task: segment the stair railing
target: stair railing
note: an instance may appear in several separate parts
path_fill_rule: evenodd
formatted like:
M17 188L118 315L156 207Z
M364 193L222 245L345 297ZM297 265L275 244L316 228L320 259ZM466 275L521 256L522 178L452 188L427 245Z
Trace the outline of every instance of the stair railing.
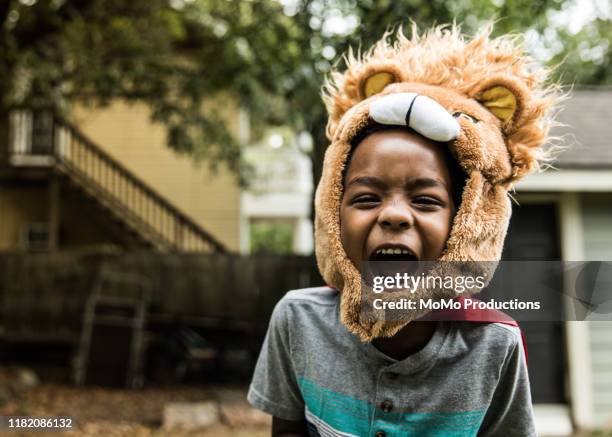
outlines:
M69 123L56 118L54 124L53 154L57 161L58 166L63 168L88 188L94 190L111 204L109 206L129 216L129 220L138 223L139 230L152 239L156 240L160 248L186 252L226 252L226 248L212 236L191 219L147 185L139 178L87 138L77 129Z

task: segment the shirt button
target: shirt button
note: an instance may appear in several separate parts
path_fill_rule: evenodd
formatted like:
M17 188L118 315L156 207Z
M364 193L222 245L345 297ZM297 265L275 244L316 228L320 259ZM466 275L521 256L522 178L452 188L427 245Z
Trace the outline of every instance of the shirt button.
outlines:
M392 401L388 400L384 400L380 405L380 408L383 412L388 413L390 413L391 412L393 408L393 404Z
M383 431L378 431L375 433L375 437L386 437L386 433Z

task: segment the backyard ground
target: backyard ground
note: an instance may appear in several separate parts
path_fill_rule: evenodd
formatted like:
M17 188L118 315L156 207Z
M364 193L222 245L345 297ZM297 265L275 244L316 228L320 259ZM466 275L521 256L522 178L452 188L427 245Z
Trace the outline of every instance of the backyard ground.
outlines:
M188 437L268 437L270 433L270 417L250 407L245 400L247 385L241 384L171 385L129 390L97 387L76 387L57 378L40 378L36 372L28 368L0 365L0 416L72 417L76 424L75 429L63 432L17 431L10 432L0 431L0 435L15 436L53 436L156 437L167 436ZM586 433L577 434L572 437L612 437L612 433L601 432L592 434ZM195 429L195 423L205 421L207 426ZM183 423L188 429L175 426L177 422ZM191 408L196 405L196 412Z
M146 388L134 390L93 387L75 387L67 383L41 380L31 369L0 366L0 416L71 416L76 423L76 430L43 434L62 436L168 436L264 437L270 435L270 420L268 416L253 409L245 402L246 385L171 386ZM188 424L203 420L210 425L203 429L187 430L171 424L180 422ZM41 435L41 432L10 432L5 435L15 436ZM204 418L198 416L190 406L203 406ZM182 411L183 406L187 408L187 412Z

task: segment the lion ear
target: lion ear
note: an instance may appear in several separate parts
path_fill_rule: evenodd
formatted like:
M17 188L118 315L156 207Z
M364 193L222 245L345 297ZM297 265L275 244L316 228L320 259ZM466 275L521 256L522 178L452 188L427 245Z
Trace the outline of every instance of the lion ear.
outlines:
M503 122L506 122L512 119L516 112L517 108L517 99L510 89L503 86L495 86L482 92L480 103L496 116Z
M393 73L386 71L379 71L367 77L362 83L361 92L363 100L372 96L379 93L388 85L397 81L396 77Z
M517 125L526 106L526 101L528 97L528 91L522 84L518 83L511 78L505 77L496 77L485 81L476 91L474 97L488 110L500 120L505 131L511 130Z

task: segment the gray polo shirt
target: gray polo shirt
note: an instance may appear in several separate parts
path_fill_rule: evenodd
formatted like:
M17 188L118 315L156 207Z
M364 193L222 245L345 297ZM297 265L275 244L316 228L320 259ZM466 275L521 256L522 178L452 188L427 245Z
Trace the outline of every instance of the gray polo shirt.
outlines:
M428 436L433 437L474 436L536 436L526 364L518 328L498 323L452 322L439 322L432 338L422 350L400 361L385 355L369 343L365 343L348 331L340 321L338 292L328 286L289 291L275 307L248 394L248 400L255 407L277 417L288 420L306 419L310 436Z

